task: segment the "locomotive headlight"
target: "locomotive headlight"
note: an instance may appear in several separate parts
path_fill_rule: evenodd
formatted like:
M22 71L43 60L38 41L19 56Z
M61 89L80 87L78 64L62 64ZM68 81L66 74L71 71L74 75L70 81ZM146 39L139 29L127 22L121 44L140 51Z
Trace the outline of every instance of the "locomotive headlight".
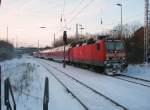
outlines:
M124 64L126 63L126 59L127 58L123 57L121 62Z
M121 59L126 60L126 58L124 57Z

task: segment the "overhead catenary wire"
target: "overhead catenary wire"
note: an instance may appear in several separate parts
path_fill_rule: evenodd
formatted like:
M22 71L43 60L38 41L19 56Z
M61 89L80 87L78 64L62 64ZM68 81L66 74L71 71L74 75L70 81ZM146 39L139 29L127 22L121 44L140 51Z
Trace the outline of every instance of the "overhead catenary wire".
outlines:
M124 19L124 24L126 24L131 21L135 21L135 17L141 17L142 14L138 14L140 15L136 15L126 18L128 19ZM110 23L112 24L105 24L108 25L114 25L114 23ZM118 24L119 21L118 20L116 24Z
M61 31L62 31L63 28L65 23L63 22L66 22L65 10L66 6L66 0L63 1L63 6L62 11L60 16L60 20L59 23L60 21L59 25L61 25L56 27L61 29L59 29L59 33ZM58 32L54 32L57 34Z
M89 2L82 8L69 20L69 24L78 16L87 8L92 4L92 2L96 1L94 0L90 0L90 2Z
M69 21L68 24L69 26L71 22L78 16L87 8L91 5L91 3L95 1L96 0L90 0L87 4L78 11ZM62 26L59 27L61 27L56 33L56 35L60 32L62 31ZM64 16L65 9L65 8L63 8L64 11L62 11L63 13ZM66 6L66 3L64 1L64 7ZM85 0L83 0L79 3L81 3Z
M66 1L64 0L63 5L62 11L61 14L60 22L63 22L65 18L65 13Z
M140 15L144 14L142 12L137 14L136 14L128 17L124 19L124 24L127 24L131 21L135 21L135 16L137 18L142 16ZM110 26L112 25L116 26L114 25L115 23L107 24L104 24L103 19L100 19L103 21L101 21L103 25L106 25L105 27L111 27L107 29L108 28L104 29L107 30L107 31L112 29L114 27ZM120 22L118 21L117 20L116 24L118 24Z
M76 19L77 16L79 16L85 9L88 8L94 0L91 0L82 8L72 18L71 17L69 21L68 24L70 26L72 22L73 21ZM130 16L124 19L124 24L127 24L128 22L130 22L130 21L134 21L134 19L138 17L138 18L141 17L141 15L143 14L143 12L138 13L131 16ZM103 18L101 17L101 24L103 24L103 25L114 25L114 23L111 24L104 24L104 22L103 22ZM58 30L56 35L59 34L60 31L62 31L62 29ZM118 22L120 22L119 20L116 24L118 24ZM85 0L81 1L82 2ZM102 11L102 10L101 10ZM101 13L102 13L102 12Z
M124 19L124 25L127 24L132 21L135 21L135 16L137 18L142 16L140 15L144 14L141 12L139 13L138 13L134 15L128 17ZM118 25L119 23L119 21L115 22L117 23L104 24L104 23L103 21L103 25L105 25L105 30L107 31L112 29L113 27L111 26L115 26L114 27ZM111 28L106 28L106 27L110 27ZM98 28L97 30L99 30ZM117 25L114 25L115 24Z
M79 4L75 7L74 8L70 13L69 11L69 16L74 14L74 12L76 12L83 3L85 0L80 0Z

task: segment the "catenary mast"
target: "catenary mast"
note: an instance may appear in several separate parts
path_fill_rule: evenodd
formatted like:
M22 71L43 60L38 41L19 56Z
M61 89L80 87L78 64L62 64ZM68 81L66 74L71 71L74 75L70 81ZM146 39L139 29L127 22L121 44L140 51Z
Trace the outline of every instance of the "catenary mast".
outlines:
M144 30L144 61L147 62L150 60L150 18L149 5L149 0L145 0L145 17Z

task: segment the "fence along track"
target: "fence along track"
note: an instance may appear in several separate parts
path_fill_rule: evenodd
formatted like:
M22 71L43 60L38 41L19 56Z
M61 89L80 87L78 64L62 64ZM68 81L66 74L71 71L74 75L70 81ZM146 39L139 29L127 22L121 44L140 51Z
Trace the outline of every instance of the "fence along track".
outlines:
M115 101L111 99L105 95L96 90L92 88L80 81L76 79L70 75L69 75L66 73L53 66L48 63L41 60L42 62L47 64L58 71L62 73L73 80L74 80L87 88L91 90L95 93L103 97L112 103L121 108L124 110L129 110L127 108Z

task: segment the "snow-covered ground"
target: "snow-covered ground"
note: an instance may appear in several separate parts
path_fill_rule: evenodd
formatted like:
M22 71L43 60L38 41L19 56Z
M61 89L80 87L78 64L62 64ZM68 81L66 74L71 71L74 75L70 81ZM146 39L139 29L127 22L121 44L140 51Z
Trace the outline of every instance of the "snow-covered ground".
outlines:
M2 110L6 110L6 108L4 105L4 79L7 77L11 78L10 79L10 81L14 89L14 94L17 106L17 110L42 110L43 108L43 103L44 87L45 77L48 77L49 79L49 88L50 98L49 109L52 110L84 110L82 106L69 94L66 91L59 82L57 82L55 78L50 75L45 68L38 64L38 62L33 59L31 58L33 57L24 56L23 58L19 59L15 59L10 61L6 61L1 63L0 64L2 67ZM19 83L21 84L22 82L22 77L24 77L24 74L30 74L29 85L29 86L23 89L23 93L20 92L21 91L20 89L22 88L17 88ZM32 71L28 71L30 67L27 67L25 66L29 64L33 69ZM15 89L19 89L19 91L18 93L18 90ZM27 70L28 72L28 73L26 72Z
M49 77L49 93L50 97L49 106L49 110L82 110L84 109L82 105L69 93L66 90L43 66L39 63L40 59L37 59L30 56L23 56L23 58L10 60L11 61L0 62L0 64L2 67L2 96L4 96L4 78L9 77L12 85L17 106L17 110L42 110L43 103L44 87L45 77ZM83 69L75 67L69 66L65 68L62 67L62 64L49 61L41 60L45 62L45 66L57 76L71 91L83 101L85 105L87 105L90 110L116 110L120 109L110 102L104 98L97 95L92 92L76 82L70 79L55 69L50 66L51 65L65 72L70 75L86 84L96 90L105 95L116 102L124 106L130 110L150 110L150 103L149 105L150 99L150 88L140 85L135 84L121 80L111 77L96 73ZM127 72L123 74L145 79L150 80L150 65L147 64L143 65L129 65ZM4 103L4 99L2 99L3 105L1 110L6 110Z
M144 79L149 80L150 80L150 64L142 64L140 65L129 65L128 69L126 70L128 71L123 74L131 76Z
M116 79L117 78L110 77L103 75L91 72L92 71L84 70L82 69L69 66L68 65L66 69L63 68L61 64L52 62L46 61L47 62L50 64L55 66L56 67L69 74L90 86L94 88L94 89L99 91L107 96L111 98L117 102L118 102L131 110L149 110L150 108L150 103L149 105L150 99L150 94L149 96L150 90L150 88L141 86L139 85L133 84L129 82L124 81ZM56 70L53 69L53 71L56 71ZM127 71L127 72L128 73L130 70ZM133 69L135 69L134 66ZM58 72L54 72L56 73ZM149 75L150 77L150 74Z

